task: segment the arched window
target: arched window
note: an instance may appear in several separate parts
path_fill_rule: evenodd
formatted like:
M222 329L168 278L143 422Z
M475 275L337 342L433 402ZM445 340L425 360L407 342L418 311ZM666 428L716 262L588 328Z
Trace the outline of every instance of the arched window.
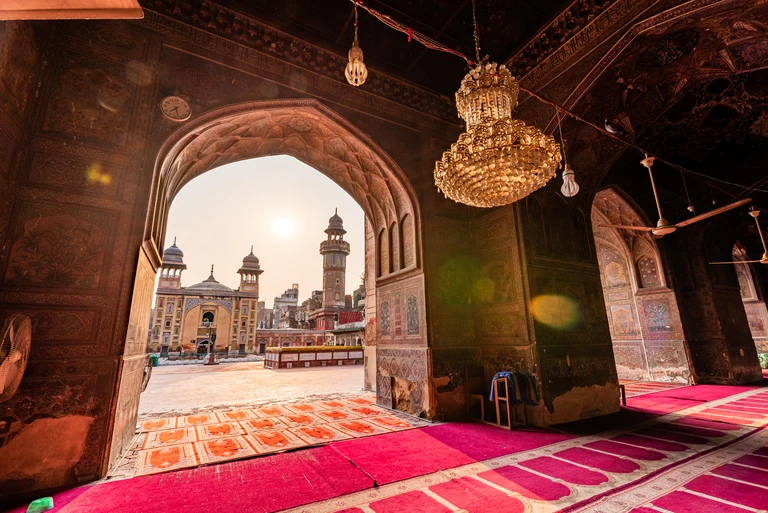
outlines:
M242 314L245 315L248 313L248 306L246 303L242 308Z
M215 312L206 312L203 314L202 321L204 325L214 324L213 323L215 318L214 313Z

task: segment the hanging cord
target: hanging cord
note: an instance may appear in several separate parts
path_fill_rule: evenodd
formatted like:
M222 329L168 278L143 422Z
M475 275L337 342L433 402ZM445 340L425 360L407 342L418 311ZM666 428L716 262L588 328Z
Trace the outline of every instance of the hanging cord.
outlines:
M421 33L407 26L400 23L388 16L364 4L362 0L349 0L353 3L366 11L380 21L391 28L407 35L411 39L417 41L429 49L440 51L454 55L463 59L469 65L474 64L471 60L461 52L452 49Z
M476 12L476 0L472 0L472 9L474 37L474 42L476 54L476 62L480 63L481 59L480 54L480 48L479 29L477 21Z
M559 112L591 127L600 133L625 145L638 150L642 153L654 157L657 161L665 164L681 172L689 175L707 184L712 189L711 181L717 182L742 189L748 192L759 192L768 193L768 190L753 186L749 187L693 171L651 154L639 146L613 134L602 127L585 119L563 106L538 94L531 90L522 86L518 81L519 90L546 104L551 105ZM431 38L419 32L364 4L363 0L349 0L356 6L360 7L380 21L391 28L405 34L411 39L416 40L429 49L451 54L463 59L469 67L475 63L463 53L446 46ZM475 9L476 0L473 0L473 20L477 62L480 60L479 33L476 20ZM717 189L730 196L737 196L719 188Z
M356 2L354 5L354 43L358 43L358 5Z
M694 213L694 208L690 198L689 192L687 186L687 184L684 173L680 171L681 178L683 182L684 188L686 195L688 203L689 203L688 210Z
M558 129L561 142L562 151L563 159L563 170L567 169L568 165L567 164L567 157L565 149L565 143L563 137L561 125L561 120L559 111L556 108L556 113Z

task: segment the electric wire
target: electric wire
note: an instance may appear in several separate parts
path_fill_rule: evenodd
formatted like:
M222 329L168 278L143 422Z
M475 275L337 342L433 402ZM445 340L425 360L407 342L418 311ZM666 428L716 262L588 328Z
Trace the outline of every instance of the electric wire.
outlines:
M743 189L742 194L757 192L768 193L768 189L764 189L753 186L746 186L694 171L657 156L645 150L638 145L614 134L602 127L578 115L569 109L552 100L540 95L518 83L519 89L529 95L543 103L552 106L559 112L591 127L603 135L615 140L642 153L652 157L678 171L694 177L712 187L711 180L734 187ZM479 32L476 17L476 0L472 0L472 7L476 56L477 61L473 61L463 53L453 49L419 32L368 6L361 0L350 0L354 5L358 6L389 27L407 35L409 42L413 39L429 49L451 54L463 59L467 65L471 66L480 60ZM717 189L733 198L738 196L719 188ZM761 179L757 184L766 181Z

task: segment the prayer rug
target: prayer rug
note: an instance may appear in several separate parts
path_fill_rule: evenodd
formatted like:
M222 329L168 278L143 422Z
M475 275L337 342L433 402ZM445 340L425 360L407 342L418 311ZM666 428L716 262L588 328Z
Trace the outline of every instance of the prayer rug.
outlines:
M193 446L191 443L154 448L140 452L137 465L137 474L152 474L196 466L199 462L195 454Z
M309 445L310 443L298 437L287 429L282 431L276 431L257 433L253 433L245 437L254 448L261 454L286 450Z
M145 421L140 424L141 433L132 448L139 451L139 461L132 476L251 457L332 442L410 429L424 424L416 420L398 417L375 405L372 397L354 397L349 399L268 406L252 409L215 412ZM184 445L185 449L162 450L178 446Z
M195 448L201 464L210 463L216 463L229 460L238 459L255 456L257 453L241 435L236 437L220 438L195 443Z

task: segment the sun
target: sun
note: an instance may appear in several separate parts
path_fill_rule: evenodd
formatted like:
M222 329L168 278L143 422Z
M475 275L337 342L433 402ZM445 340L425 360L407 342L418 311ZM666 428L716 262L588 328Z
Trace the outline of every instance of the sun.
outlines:
M286 239L293 237L296 231L296 225L293 219L287 217L273 218L271 224L271 231L276 237Z

